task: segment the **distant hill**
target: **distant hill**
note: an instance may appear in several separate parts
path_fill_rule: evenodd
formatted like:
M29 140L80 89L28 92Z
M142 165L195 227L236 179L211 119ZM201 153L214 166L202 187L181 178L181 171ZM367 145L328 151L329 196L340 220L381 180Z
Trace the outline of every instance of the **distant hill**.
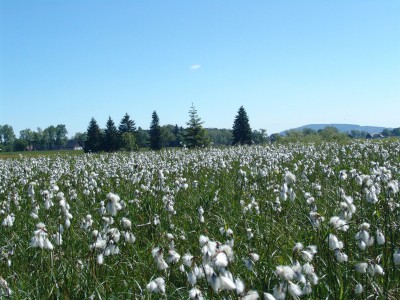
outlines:
M351 124L309 124L303 126L291 129L290 130L296 130L300 131L306 128L309 128L317 131L321 129L323 129L328 126L337 128L340 132L345 132L350 134L351 130L364 131L370 133L379 133L383 131L387 127L371 126L363 126ZM280 134L284 134L287 130ZM387 128L390 129L392 128Z

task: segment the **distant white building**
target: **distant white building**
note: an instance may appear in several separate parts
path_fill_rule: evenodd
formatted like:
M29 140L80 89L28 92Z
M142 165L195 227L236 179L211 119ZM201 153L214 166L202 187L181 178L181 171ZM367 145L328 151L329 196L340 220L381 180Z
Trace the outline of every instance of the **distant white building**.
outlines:
M366 137L368 139L375 139L384 138L384 136L380 133L368 133Z
M75 140L69 140L66 145L65 148L67 150L81 150L83 149L81 145Z

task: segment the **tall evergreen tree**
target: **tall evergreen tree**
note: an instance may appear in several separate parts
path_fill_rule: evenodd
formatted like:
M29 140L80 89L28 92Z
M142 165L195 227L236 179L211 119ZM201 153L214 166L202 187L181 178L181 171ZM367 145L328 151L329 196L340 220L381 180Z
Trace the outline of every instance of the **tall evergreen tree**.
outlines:
M185 131L185 139L186 145L188 148L192 148L204 146L208 146L210 142L206 131L202 126L203 123L198 115L196 110L193 104L192 104L191 108L189 111L189 115L190 119L187 123L188 126Z
M117 129L113 120L112 120L110 116L106 124L106 128L104 132L103 139L103 150L109 152L113 152L118 150L119 146L119 134Z
M245 110L242 105L239 109L234 121L232 135L233 133L233 139L232 144L235 145L239 144L241 145L248 144L248 145L252 144L252 132L249 123L249 119Z
M117 146L121 149L123 149L126 151L130 151L136 148L137 148L137 146L136 142L137 138L136 137L137 133L134 121L130 119L130 117L127 112L122 119L120 123L118 128L119 138L119 146Z
M97 121L93 118L92 118L89 124L88 128L86 132L86 138L84 146L84 151L87 152L99 152L101 149L102 137L102 133L99 126L98 125Z
M161 133L161 128L159 124L159 118L155 110L152 114L152 120L149 133L150 137L150 148L153 150L160 150L162 146Z
M133 133L136 131L135 122L129 118L131 117L126 113L124 117L122 119L119 125L118 130L120 134L127 132Z

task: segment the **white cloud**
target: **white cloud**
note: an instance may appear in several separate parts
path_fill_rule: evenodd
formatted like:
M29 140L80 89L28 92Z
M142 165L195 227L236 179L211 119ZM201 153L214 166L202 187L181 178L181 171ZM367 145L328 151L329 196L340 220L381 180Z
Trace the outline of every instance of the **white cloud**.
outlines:
M190 66L190 70L196 70L202 67L201 66L200 64L194 64Z

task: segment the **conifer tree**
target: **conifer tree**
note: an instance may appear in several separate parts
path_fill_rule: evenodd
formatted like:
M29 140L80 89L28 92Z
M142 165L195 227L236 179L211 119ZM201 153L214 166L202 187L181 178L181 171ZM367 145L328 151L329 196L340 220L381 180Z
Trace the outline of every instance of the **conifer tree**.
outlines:
M86 139L84 145L84 151L87 152L99 152L101 149L102 137L102 133L98 125L97 121L93 118L92 118L89 124L86 134Z
M162 146L161 133L161 128L159 124L159 118L155 110L152 114L152 120L149 133L150 137L150 148L153 150L160 150Z
M234 121L232 135L233 133L233 139L232 144L235 145L239 144L240 145L248 144L248 145L252 144L252 132L249 123L249 119L245 110L242 105L239 109Z
M118 130L120 134L127 132L133 133L136 131L135 122L129 118L131 117L126 113L124 117L122 119L119 125Z
M109 152L113 152L118 150L119 146L119 136L118 131L113 120L112 120L110 116L106 124L106 128L104 132L103 141L103 150Z
M197 147L208 146L210 142L206 131L202 126L203 123L198 115L196 110L193 104L192 104L191 108L189 111L189 116L190 118L188 122L186 123L188 126L185 131L185 138L186 146L189 148L193 148Z
M118 128L119 138L119 143L118 148L126 151L130 151L136 148L137 148L136 140L136 135L137 133L134 121L130 119L130 117L127 112L124 117L122 119L120 123Z

